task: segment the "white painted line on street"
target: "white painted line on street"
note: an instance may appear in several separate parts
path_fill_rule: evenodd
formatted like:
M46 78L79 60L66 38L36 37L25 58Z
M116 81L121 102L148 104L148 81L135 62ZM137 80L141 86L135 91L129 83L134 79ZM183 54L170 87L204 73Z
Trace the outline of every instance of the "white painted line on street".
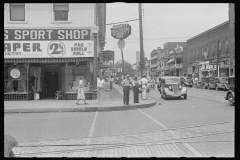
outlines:
M162 127L162 128L167 129L169 129L161 123L150 116L139 109L137 109L137 110L152 120Z
M90 130L88 136L89 137L93 137L93 134L95 127L96 120L98 115L98 111L96 111L96 112L93 119Z
M90 130L88 136L88 140L87 138L86 144L89 145L91 140L91 137L93 137L94 130L95 128L96 120L98 115L98 111L96 111L96 112L93 119ZM89 150L85 151L86 158L87 157L89 157L90 153L90 151Z
M183 143L183 145L191 151L197 156L201 156L201 154L195 149L187 143Z
M166 130L169 129L167 127L152 117L139 109L137 109L137 110L152 120ZM183 145L191 151L193 152L191 153L193 153L197 156L201 156L201 154L195 149L187 143L183 143ZM169 130L171 131L167 131L170 133L175 137L179 137L179 136L176 132Z

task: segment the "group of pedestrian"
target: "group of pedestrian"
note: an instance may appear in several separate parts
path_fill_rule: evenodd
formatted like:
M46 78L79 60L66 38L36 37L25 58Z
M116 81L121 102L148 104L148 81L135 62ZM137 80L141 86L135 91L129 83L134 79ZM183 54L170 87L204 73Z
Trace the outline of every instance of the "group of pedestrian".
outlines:
M147 94L147 87L148 81L145 74L140 81L139 79L138 81L137 76L134 76L133 80L130 80L130 75L126 75L125 78L122 83L123 93L124 93L123 98L123 102L125 106L129 106L129 100L130 86L132 86L133 91L133 95L134 99L133 103L139 103L139 88L141 88L142 92L142 99L145 100L147 99L146 92ZM83 100L85 105L88 104L85 99L85 90L84 88L86 84L84 84L84 77L80 75L80 79L78 88L77 103L75 104L80 105L78 100ZM101 77L97 77L97 81L98 97L99 101L102 101L102 96L104 91L105 85L105 81L102 76ZM114 80L111 76L110 83L110 88L112 91L112 84Z
M123 101L125 106L129 106L129 99L130 85L132 86L133 90L133 99L134 99L133 103L139 103L139 88L141 88L142 92L142 99L145 100L147 99L146 92L147 94L147 89L148 79L147 81L146 76L145 74L141 80L139 80L138 81L137 76L134 76L133 80L130 80L130 75L126 75L125 79L123 81L122 86L124 95L123 96Z

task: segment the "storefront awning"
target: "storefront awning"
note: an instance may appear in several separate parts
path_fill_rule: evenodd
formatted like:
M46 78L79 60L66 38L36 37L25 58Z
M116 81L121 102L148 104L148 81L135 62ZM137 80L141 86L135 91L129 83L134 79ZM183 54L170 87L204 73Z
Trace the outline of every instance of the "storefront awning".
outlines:
M93 61L93 57L82 57L80 58L40 58L36 59L32 58L26 59L4 59L4 62L7 63L58 63L73 62L89 61Z
M167 63L172 63L170 62L174 61L174 59L170 59Z

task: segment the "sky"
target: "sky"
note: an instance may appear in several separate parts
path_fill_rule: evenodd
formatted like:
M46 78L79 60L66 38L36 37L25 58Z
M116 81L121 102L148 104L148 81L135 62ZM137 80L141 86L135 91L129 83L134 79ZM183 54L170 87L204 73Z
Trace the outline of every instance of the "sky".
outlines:
M185 42L189 39L199 34L220 24L229 20L228 9L228 3L142 3L143 35L143 46L145 53L145 57L150 58L150 54L153 49L157 49L157 47L161 47L163 50L163 44L167 42ZM139 19L139 16L138 3L126 3L118 2L116 3L107 3L106 16L106 24L116 23L119 22L132 20ZM125 39L125 46L123 50L124 61L125 60L132 64L136 62L136 51L140 51L139 20L130 22L126 22L132 27L131 35ZM120 60L122 60L121 51L118 47L118 39L113 38L110 31L113 25L106 25L106 42L104 50L111 50L115 52L115 63Z

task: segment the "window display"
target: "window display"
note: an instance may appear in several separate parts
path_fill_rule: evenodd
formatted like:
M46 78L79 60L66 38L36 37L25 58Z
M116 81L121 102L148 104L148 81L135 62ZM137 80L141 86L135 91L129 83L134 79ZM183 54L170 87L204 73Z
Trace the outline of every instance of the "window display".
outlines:
M28 69L23 65L25 64L21 64L17 65L8 65L4 66L4 93L27 93L28 89L28 85L27 87L28 81L28 77L27 79L28 73L27 75Z

